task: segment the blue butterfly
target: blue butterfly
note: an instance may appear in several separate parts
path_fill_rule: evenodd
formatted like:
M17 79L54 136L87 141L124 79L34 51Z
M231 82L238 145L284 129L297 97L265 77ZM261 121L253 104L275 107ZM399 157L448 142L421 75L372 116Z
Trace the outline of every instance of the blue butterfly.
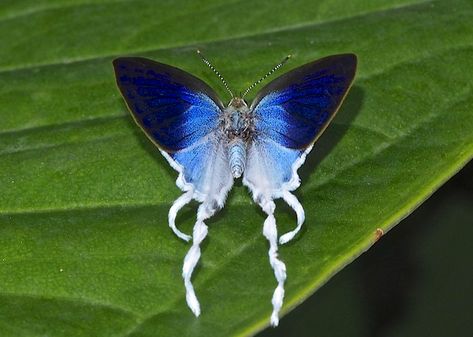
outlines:
M276 326L279 320L279 311L283 303L286 266L277 256L278 240L275 216L275 199L282 198L295 211L297 218L297 228L279 237L279 243L283 244L291 240L300 230L305 218L303 207L291 192L299 187L300 181L297 171L304 162L314 143L332 120L352 84L356 71L357 59L354 54L332 55L304 65L277 78L262 88L249 106L243 98L247 93L286 62L288 57L246 90L241 97L234 96L223 77L199 52L204 62L217 74L232 97L226 108L215 92L203 81L180 69L144 58L134 57L124 57L113 60L117 84L134 119L171 165L179 173L176 184L184 193L173 203L168 215L169 226L179 238L188 241L192 238L193 243L184 260L183 271L187 303L197 317L200 313L200 307L190 278L201 254L200 245L209 231L204 221L222 208L235 179L243 175L243 184L249 188L255 201L267 215L262 232L269 242L269 260L278 283L272 298L273 311L271 317L271 325ZM177 212L193 199L200 203L192 237L178 230L175 223Z

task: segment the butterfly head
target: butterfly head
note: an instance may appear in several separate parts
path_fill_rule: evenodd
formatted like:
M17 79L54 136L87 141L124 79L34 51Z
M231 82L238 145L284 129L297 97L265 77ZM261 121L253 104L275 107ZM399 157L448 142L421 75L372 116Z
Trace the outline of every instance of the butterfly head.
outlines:
M232 97L221 118L221 124L223 132L227 136L229 143L240 141L246 143L250 142L253 137L255 132L254 117L244 99L245 96L254 88L287 62L291 56L289 55L262 77L245 90L239 97L234 95L230 89L226 81L223 77L215 68L202 54L198 49L197 52L202 60L217 76L221 81L226 89Z
M242 98L238 97L233 97L230 102L229 105L229 107L233 107L233 108L238 110L239 109L248 109L248 106L246 102Z
M236 139L240 139L244 141L248 141L250 139L254 129L254 124L251 112L246 102L242 98L238 97L233 97L230 102L227 108L224 110L222 123L224 132L227 136L230 141Z

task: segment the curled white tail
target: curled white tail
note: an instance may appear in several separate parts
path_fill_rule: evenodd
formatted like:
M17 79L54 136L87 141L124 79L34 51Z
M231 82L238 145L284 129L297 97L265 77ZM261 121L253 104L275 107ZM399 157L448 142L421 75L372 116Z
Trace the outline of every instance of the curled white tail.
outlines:
M305 219L305 215L304 210L302 206L298 200L293 194L288 191L283 191L283 198L290 207L296 212L297 218L297 225L295 229L285 234L280 237L279 242L281 245L286 243L293 239L295 235L299 232Z
M179 198L175 200L169 211L168 216L168 220L169 226L177 236L185 241L189 241L192 237L186 234L185 234L178 229L175 224L175 220L178 212L181 209L192 200L194 191L190 190L180 196Z

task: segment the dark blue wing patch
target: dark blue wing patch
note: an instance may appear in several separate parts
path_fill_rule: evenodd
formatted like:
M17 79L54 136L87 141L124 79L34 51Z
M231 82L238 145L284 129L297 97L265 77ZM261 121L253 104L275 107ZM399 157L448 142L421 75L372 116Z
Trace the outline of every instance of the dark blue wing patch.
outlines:
M255 116L255 125L257 137L268 138L285 147L295 149L302 149L312 144L326 127L337 111L351 85L355 74L357 61L355 54L341 54L327 57L295 69L283 75L271 82L260 91L251 106Z
M217 128L219 115L223 107L215 92L206 84L197 78L179 69L144 58L131 57L129 58L117 58L113 63L115 70L117 84L136 122L142 127L148 137L163 150L172 153L191 146Z

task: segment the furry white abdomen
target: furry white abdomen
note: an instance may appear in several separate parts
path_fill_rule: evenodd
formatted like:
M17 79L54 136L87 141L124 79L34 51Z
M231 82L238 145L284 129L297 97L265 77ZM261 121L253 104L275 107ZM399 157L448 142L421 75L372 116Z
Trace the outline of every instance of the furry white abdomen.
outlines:
M235 139L229 144L228 153L229 159L229 163L233 177L238 179L242 174L245 169L246 157L246 146L245 142L241 139Z

